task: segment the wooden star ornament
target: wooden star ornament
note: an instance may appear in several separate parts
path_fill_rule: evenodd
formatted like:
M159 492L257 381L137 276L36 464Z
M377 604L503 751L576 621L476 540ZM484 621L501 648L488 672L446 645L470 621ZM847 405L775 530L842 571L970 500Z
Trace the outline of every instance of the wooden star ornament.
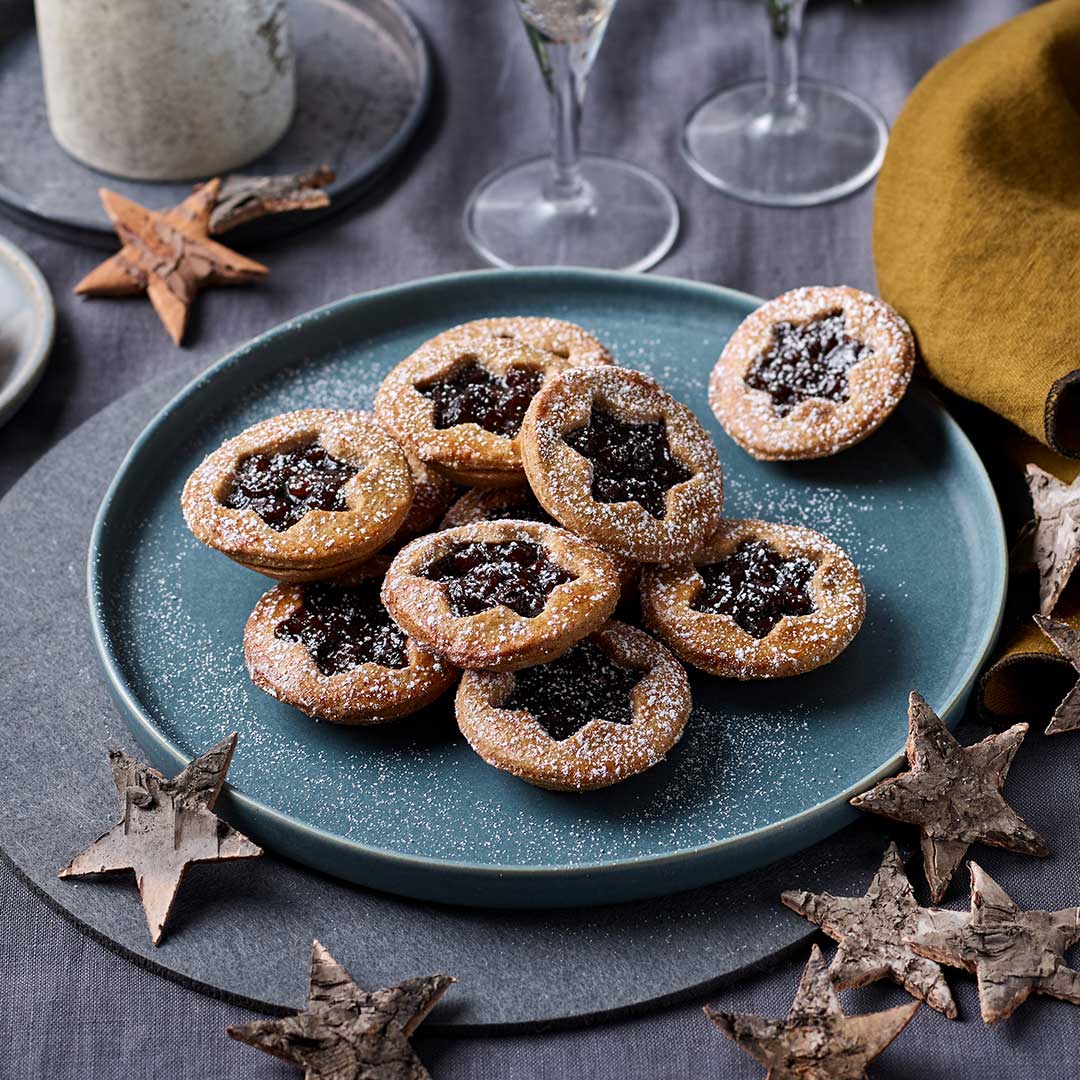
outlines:
M1061 621L1052 619L1036 613L1033 619L1043 632L1053 643L1061 655L1066 660L1080 673L1080 633ZM1062 701L1055 711L1045 733L1049 735L1080 730L1080 681L1078 681Z
M780 1020L739 1013L727 1013L705 1005L705 1014L716 1027L768 1070L765 1080L863 1080L867 1075L867 1066L897 1037L919 1009L921 1002L914 1001L883 1012L854 1016L845 1015L820 950L815 944L787 1018Z
M1067 484L1033 464L1028 464L1026 474L1035 516L1033 526L1029 526L1027 539L1030 543L1031 555L1039 574L1040 611L1045 617L1052 614L1074 570L1080 562L1080 475L1071 484Z
M1080 906L1056 911L1021 911L1003 889L978 865L971 862L971 912L924 909L909 943L916 951L939 962L968 970L977 975L981 1015L988 1025L1004 1019L1032 994L1042 994L1080 1005L1080 973L1068 967L1063 954L1080 939Z
M410 979L394 987L372 992L363 991L317 939L313 944L307 1009L295 1015L227 1028L227 1035L304 1068L306 1080L430 1080L429 1074L407 1040L455 980L450 976L438 975Z
M194 863L225 861L260 856L263 850L212 813L235 749L238 734L233 733L196 758L173 780L115 748L109 753L122 819L58 873L63 878L129 870L134 871L153 944L160 943L168 916L187 868Z
M957 1016L956 1006L940 966L931 960L916 954L904 939L913 933L923 908L917 903L896 844L890 843L880 867L862 897L837 897L828 893L818 894L805 891L786 891L781 898L785 905L817 925L839 944L829 968L832 983L839 987L861 987L884 978L891 978L913 996L953 1019Z
M980 842L1027 854L1045 856L1050 851L1038 835L1006 802L1000 793L1010 766L1029 727L1023 722L970 746L962 746L919 693L911 692L909 704L909 732L905 748L910 771L880 782L877 786L851 800L852 806L920 827L925 872L934 903L942 900L951 877L972 843Z
M128 296L146 293L175 344L180 345L187 325L190 308L199 290L207 286L245 284L268 275L268 268L210 239L211 219L220 188L219 178L202 185L179 206L164 212L151 211L111 190L100 189L101 200L123 245L122 250L94 269L75 286L75 293L92 296Z

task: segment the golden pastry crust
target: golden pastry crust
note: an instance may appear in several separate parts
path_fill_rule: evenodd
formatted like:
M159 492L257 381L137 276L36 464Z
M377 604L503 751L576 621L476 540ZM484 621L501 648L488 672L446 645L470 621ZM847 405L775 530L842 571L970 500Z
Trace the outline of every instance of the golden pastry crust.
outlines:
M514 688L514 673L465 672L456 697L457 724L473 748L487 763L543 788L567 791L586 791L606 787L643 771L662 761L680 738L691 711L690 687L685 670L666 648L637 628L612 620L588 639L619 665L641 669L643 675L630 692L633 721L629 725L593 718L567 739L555 740L528 710L501 708Z
M885 420L901 400L912 375L917 352L908 323L884 301L853 288L812 286L792 290L762 305L741 323L723 350L710 378L709 399L713 412L732 439L758 460L794 460L830 456L866 438ZM773 346L773 325L783 322L803 324L837 312L844 314L846 334L870 348L871 353L848 369L848 400L835 401L820 397L803 400L785 415L779 414L768 391L747 386L745 379L755 361Z
M410 714L433 702L452 686L459 674L449 663L420 648L412 639L406 639L407 666L395 668L371 662L331 675L323 674L305 644L276 637L277 626L304 607L304 586L284 583L276 585L263 595L249 617L244 632L244 657L251 679L261 690L315 718L348 725L369 725L380 724ZM368 574L353 572L342 583L355 584L365 576L381 579L381 570L375 567Z
M652 378L635 370L602 368L568 370L546 384L533 400L522 427L522 454L528 479L541 505L562 525L608 551L640 562L660 562L696 550L719 522L723 507L723 472L715 446L690 409L675 400ZM665 514L658 520L636 501L603 504L592 497L593 463L567 445L563 436L588 425L594 403L626 423L664 422L671 456L692 473L690 478L669 488L664 498Z
M553 658L606 621L617 606L620 590L612 557L562 529L536 523L504 520L467 525L422 537L407 545L393 560L383 583L382 600L398 625L421 644L461 668L507 671L540 663ZM456 616L451 609L445 584L425 577L423 571L459 545L514 542L532 542L542 547L551 562L574 578L553 587L540 613L533 617L523 616L501 604L469 616Z
M555 354L539 350L515 340L479 335L455 334L430 340L390 371L376 394L375 410L380 422L399 442L422 461L457 483L479 486L512 486L526 482L520 458L520 432L509 438L470 422L443 428L435 427L435 404L418 388L447 377L470 362L497 376L505 376L510 367L541 372L546 379L571 366L571 361Z
M197 539L251 569L282 581L314 581L336 576L362 563L391 539L407 516L413 497L413 483L405 453L368 414L349 410L306 409L273 417L252 426L226 442L204 460L186 481L181 500L185 520ZM348 511L311 510L285 531L275 531L252 509L236 510L223 504L240 461L254 454L287 452L316 441L329 455L359 470L341 489Z
M555 354L576 366L610 365L614 362L607 348L591 334L579 325L553 317L521 316L480 319L460 324L432 338L432 344L452 343L464 337L479 336L515 340L542 351Z
M804 673L832 661L848 646L860 628L865 612L865 593L855 564L838 545L811 529L752 520L726 520L692 560L646 568L641 577L640 594L645 623L684 661L710 674L744 680L784 677ZM786 559L804 557L817 564L808 586L815 610L806 615L783 615L765 636L758 639L737 624L730 615L696 611L692 606L704 585L696 567L717 562L736 551L743 542L761 539Z

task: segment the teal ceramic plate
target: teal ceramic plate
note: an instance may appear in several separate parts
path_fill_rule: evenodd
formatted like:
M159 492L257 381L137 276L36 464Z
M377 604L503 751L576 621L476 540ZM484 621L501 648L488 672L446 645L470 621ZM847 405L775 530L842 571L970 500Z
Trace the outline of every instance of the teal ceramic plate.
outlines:
M285 324L232 354L183 391L148 427L125 460L100 510L88 560L93 630L113 691L137 738L158 767L170 771L230 730L240 731L227 811L234 822L267 847L331 874L393 892L454 903L538 907L604 903L683 890L752 869L815 842L852 819L848 798L897 766L906 733L906 695L916 687L945 715L955 720L998 629L1006 576L1003 528L991 485L971 445L935 398L916 388L876 436L831 460L783 465L756 463L725 437L708 410L705 385L714 360L738 322L758 304L753 297L702 284L596 271L466 272L347 299ZM862 569L868 597L866 624L850 648L834 663L805 677L746 685L695 675L694 710L683 739L665 764L614 788L577 796L539 790L485 765L457 735L450 698L415 718L372 730L320 725L252 688L245 674L240 639L246 617L268 582L196 543L183 524L178 500L185 477L221 440L267 415L301 407L367 407L383 374L426 337L471 317L510 313L552 314L583 323L611 346L621 363L651 372L695 410L717 441L727 474L728 514L807 524L843 544Z

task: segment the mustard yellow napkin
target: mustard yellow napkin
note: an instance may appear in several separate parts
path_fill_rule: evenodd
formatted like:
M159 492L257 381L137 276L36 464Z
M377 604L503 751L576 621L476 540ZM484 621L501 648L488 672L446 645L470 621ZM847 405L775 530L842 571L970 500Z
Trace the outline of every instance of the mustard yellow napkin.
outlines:
M912 93L893 129L876 196L873 243L880 292L911 322L929 372L954 392L988 407L1065 456L1080 456L1080 0L1054 0L1006 23L958 50L934 67Z

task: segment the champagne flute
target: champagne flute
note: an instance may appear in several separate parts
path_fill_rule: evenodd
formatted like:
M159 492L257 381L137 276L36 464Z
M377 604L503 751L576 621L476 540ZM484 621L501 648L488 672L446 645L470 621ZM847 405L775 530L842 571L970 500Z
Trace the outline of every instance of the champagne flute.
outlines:
M839 198L862 187L876 175L883 160L887 136L886 122L875 108L844 88L799 78L799 45L806 0L766 0L766 77L737 83L710 96L691 113L684 130L682 150L690 165L704 179L727 194L753 203L782 206L811 206Z
M637 166L610 157L579 152L579 131L587 79L617 0L515 0L550 96L553 136L552 156L516 164L487 176L472 193L465 209L464 226L467 238L479 254L497 266L570 265L644 271L667 253L678 233L679 213L673 196L661 181Z

